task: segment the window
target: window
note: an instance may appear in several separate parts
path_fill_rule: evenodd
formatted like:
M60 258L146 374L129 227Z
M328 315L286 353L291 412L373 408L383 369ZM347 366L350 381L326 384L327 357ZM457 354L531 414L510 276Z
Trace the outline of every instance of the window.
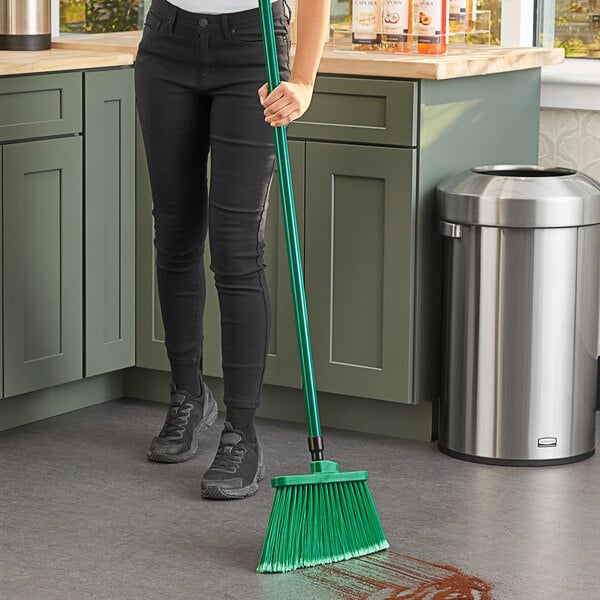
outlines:
M538 0L537 10L534 0L478 0L477 9L491 11L490 44L521 45L531 45L534 26L534 14L537 18L537 44L548 47L564 47L568 58L600 58L600 0ZM142 29L145 13L151 4L151 0L52 0L54 12L60 6L60 32L104 32ZM332 24L347 19L350 0L332 0ZM59 28L57 22L53 31Z
M489 23L490 35L490 45L499 45L501 41L501 18L502 5L501 0L478 0L477 5L477 9L480 11L490 11L490 19Z
M573 58L600 58L600 0L539 0L540 4L540 23L539 45L546 47L565 47L566 56Z
M150 0L60 0L60 32L89 32L94 33L136 30L142 28L145 8L149 7Z

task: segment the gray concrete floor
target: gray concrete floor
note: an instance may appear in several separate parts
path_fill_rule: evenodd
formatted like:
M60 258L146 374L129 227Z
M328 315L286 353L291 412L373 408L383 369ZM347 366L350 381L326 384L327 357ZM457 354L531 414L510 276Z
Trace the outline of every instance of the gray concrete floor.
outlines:
M257 575L255 571L274 492L265 482L255 497L242 501L210 502L199 498L199 482L216 449L222 417L206 434L198 458L180 465L155 465L144 459L147 445L162 423L165 405L119 400L0 433L0 598L16 600L59 600L258 599L363 599L406 598L476 600L597 599L600 564L600 460L598 456L574 465L537 468L510 468L467 463L440 454L435 445L337 430L325 430L328 457L339 462L342 470L368 469L369 484L391 547L390 551L357 560L280 575ZM259 419L258 431L265 450L268 476L306 472L305 431L298 425ZM468 575L481 579L464 592ZM416 593L430 585L429 595Z

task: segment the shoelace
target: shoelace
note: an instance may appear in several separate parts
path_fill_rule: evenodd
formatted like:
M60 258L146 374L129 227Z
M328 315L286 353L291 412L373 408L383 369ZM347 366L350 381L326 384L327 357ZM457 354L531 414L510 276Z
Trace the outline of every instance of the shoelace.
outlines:
M232 445L220 445L214 460L211 466L211 469L216 469L232 473L236 472L241 463L246 450L238 446Z
M161 437L171 440L177 440L182 438L184 431L189 419L193 407L191 402L172 402L166 418Z

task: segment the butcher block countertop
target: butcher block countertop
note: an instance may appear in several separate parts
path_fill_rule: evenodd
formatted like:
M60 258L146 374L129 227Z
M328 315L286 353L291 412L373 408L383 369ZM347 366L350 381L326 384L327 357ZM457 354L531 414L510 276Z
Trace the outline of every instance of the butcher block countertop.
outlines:
M70 47L66 49L58 48L42 51L0 51L0 76L62 71L69 70L78 70L127 65L131 65L133 58L131 51L125 52L114 51L110 49L106 50L87 50Z
M319 73L329 74L421 79L447 79L527 69L562 63L564 59L564 50L556 48L533 48L463 45L440 56L428 56L415 54L399 55L345 51L336 51L326 46L319 68ZM0 75L92 68L133 64L142 31L116 33L65 35L53 39L53 50L36 52L12 52L0 51Z
M564 49L544 48L530 48L468 45L455 48L451 47L446 55L430 56L416 54L396 55L350 51L343 52L326 50L320 63L319 72L329 73L399 78L432 79L437 80L464 77L520 70L562 63L564 59Z

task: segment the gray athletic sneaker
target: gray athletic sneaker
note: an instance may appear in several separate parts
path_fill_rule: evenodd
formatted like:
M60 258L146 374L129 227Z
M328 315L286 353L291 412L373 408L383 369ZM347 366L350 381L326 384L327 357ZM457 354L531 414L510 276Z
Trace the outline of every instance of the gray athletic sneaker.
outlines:
M218 414L217 404L211 392L204 382L202 382L202 395L198 398L194 397L186 391L177 389L174 383L171 383L171 403L163 426L157 437L153 438L147 456L149 460L164 463L180 463L192 458L197 454L200 433L212 425L216 419Z
M258 490L258 482L264 478L265 472L262 450L259 444L251 444L246 441L245 435L242 431L234 429L230 422L225 422L220 442L214 461L205 474L201 484L201 494L202 498L221 499L237 499L253 495Z

